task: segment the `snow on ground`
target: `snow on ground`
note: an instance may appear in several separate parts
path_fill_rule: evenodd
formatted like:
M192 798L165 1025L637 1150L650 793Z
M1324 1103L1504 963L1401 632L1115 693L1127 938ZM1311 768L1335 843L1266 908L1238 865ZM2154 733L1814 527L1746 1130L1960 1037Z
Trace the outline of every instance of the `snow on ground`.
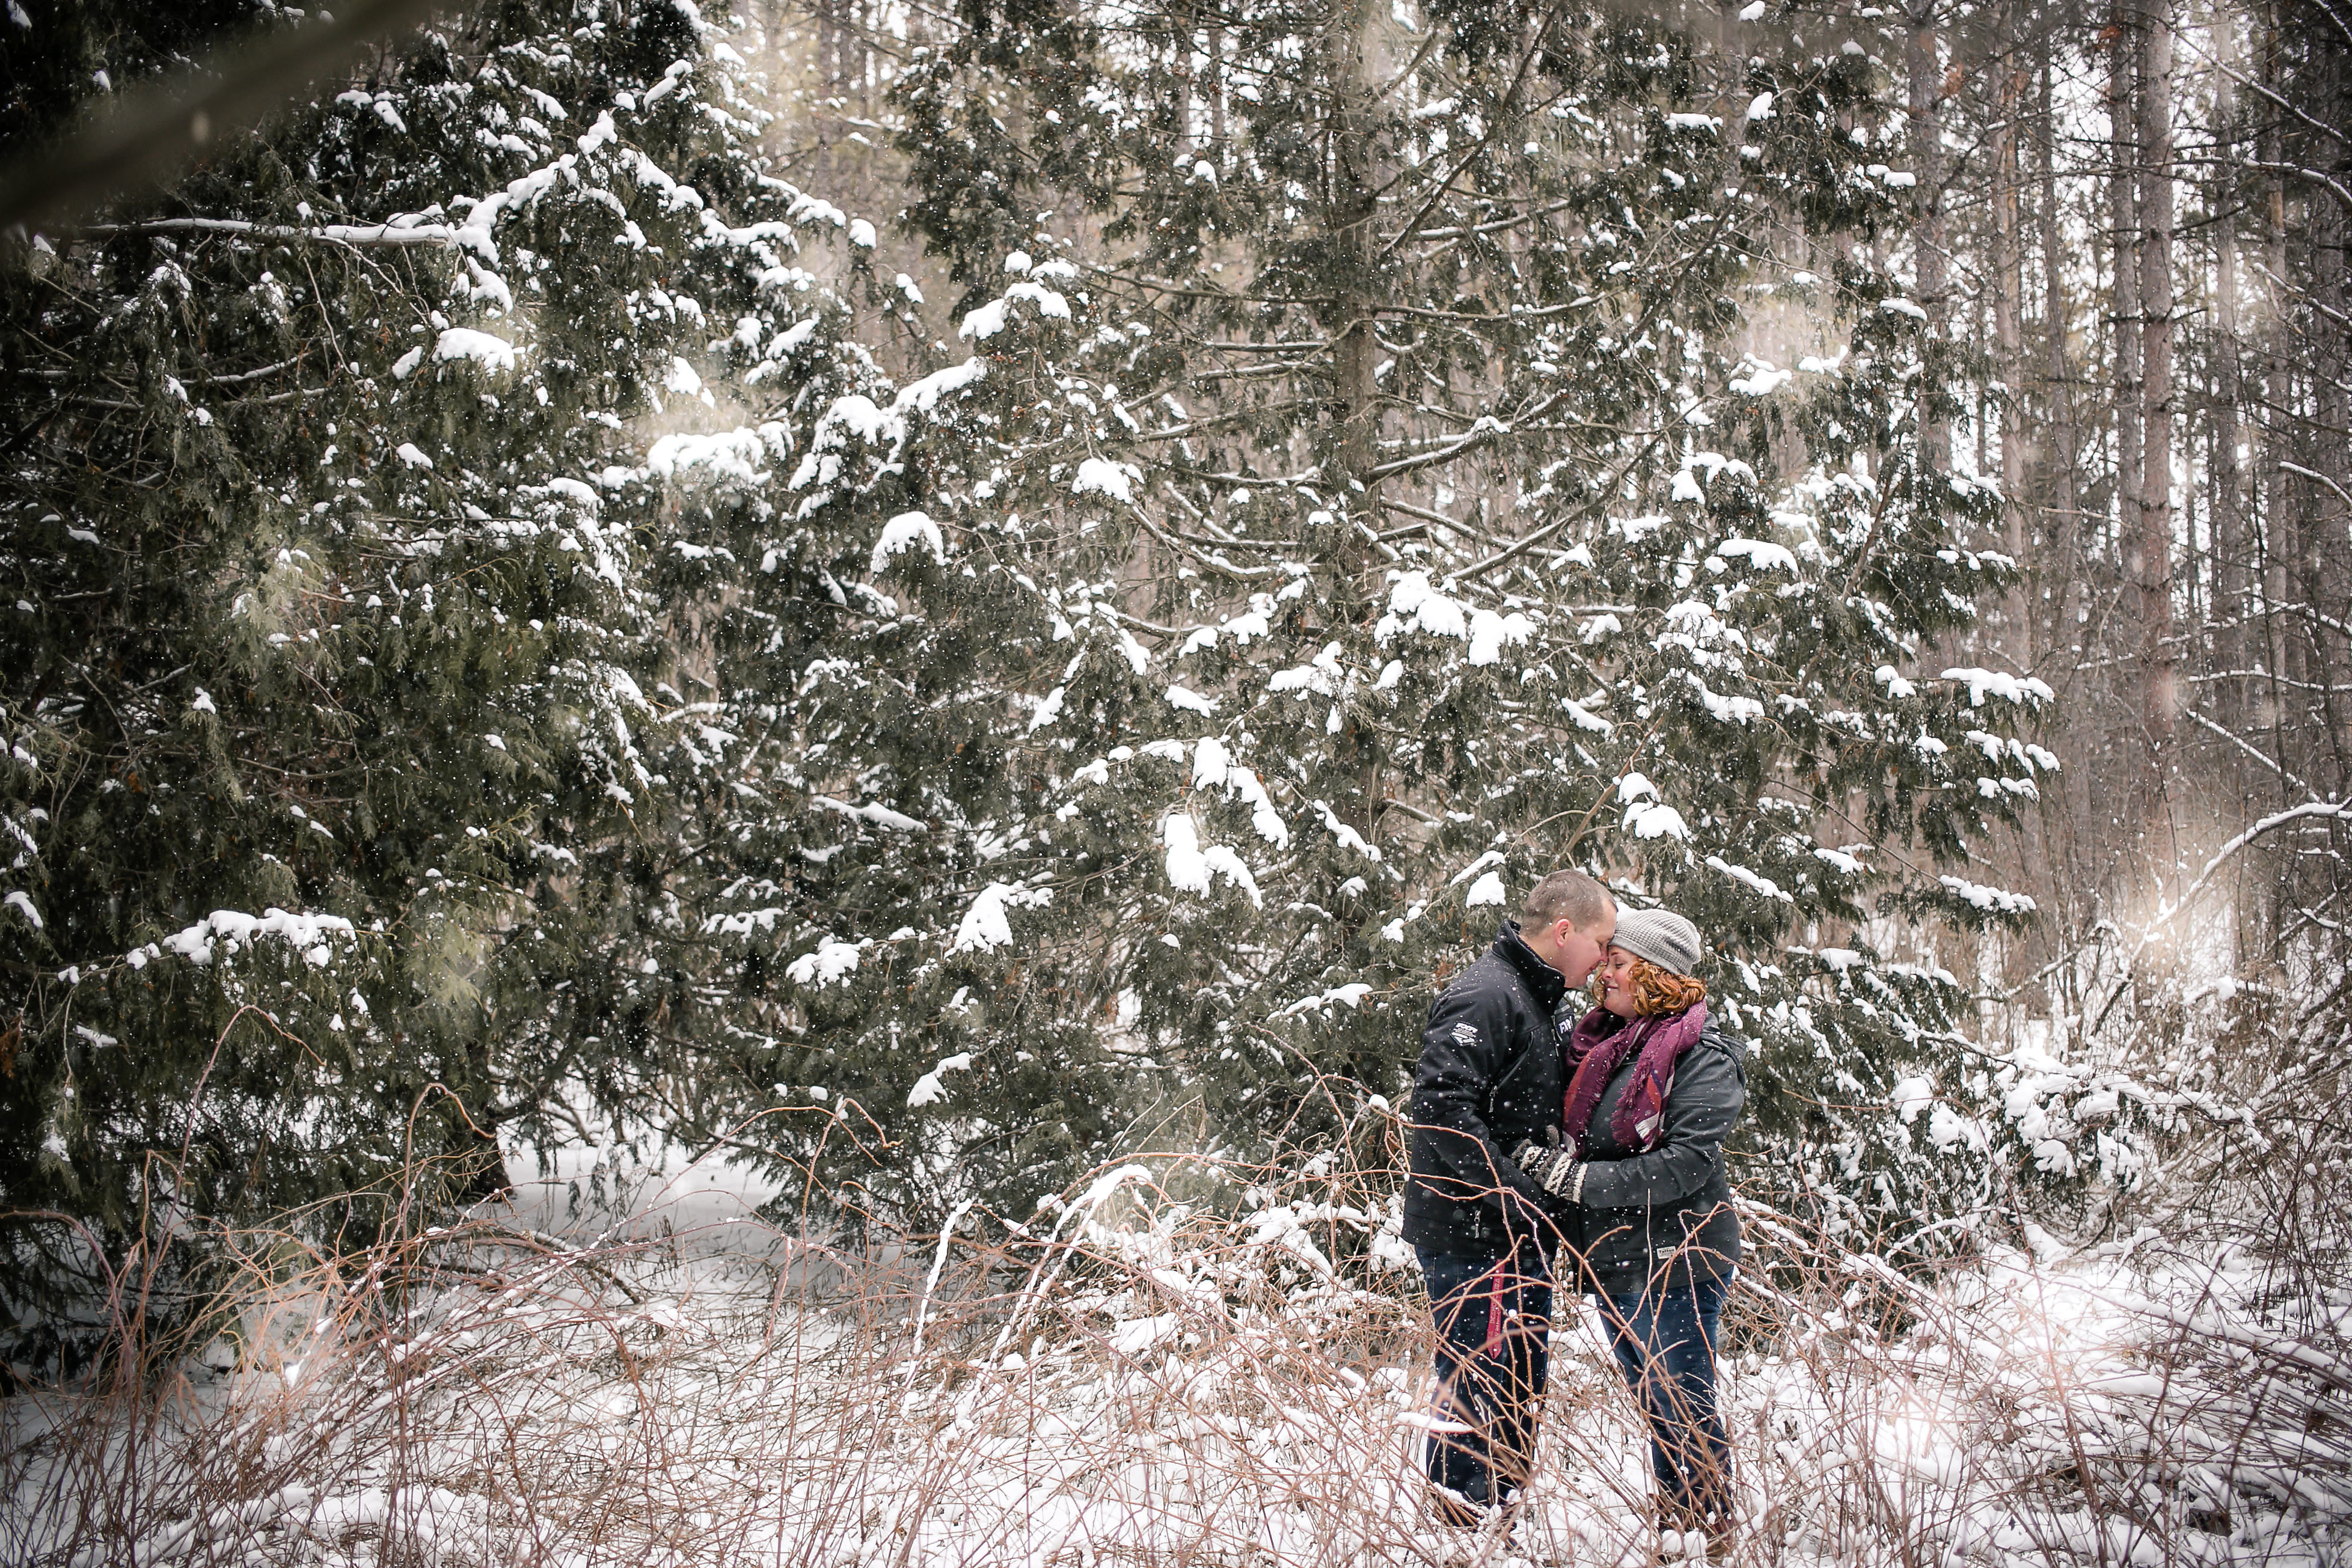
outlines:
M776 1231L750 1212L776 1191L709 1162L651 1167L572 1152L509 1210L373 1255L362 1268L290 1279L246 1312L219 1376L184 1375L160 1405L54 1396L7 1401L0 1559L14 1563L654 1564L1648 1563L1646 1463L1590 1312L1562 1312L1538 1483L1510 1528L1465 1536L1426 1522L1411 1460L1429 1402L1426 1348L1404 1270L1333 1265L1379 1218L1328 1190L1268 1194L1241 1223L1214 1221L1165 1198L1151 1170L1123 1166L1038 1218L1040 1247L985 1252L963 1240L902 1247ZM1760 1248L1730 1310L1724 1385L1748 1522L1742 1560L1809 1568L2345 1563L2352 1473L2343 1395L2352 1384L2352 1301L2290 1292L2251 1252L2167 1253L2158 1237L2071 1258L2005 1251L1924 1283L1864 1255L1815 1247L1759 1210L1748 1228Z

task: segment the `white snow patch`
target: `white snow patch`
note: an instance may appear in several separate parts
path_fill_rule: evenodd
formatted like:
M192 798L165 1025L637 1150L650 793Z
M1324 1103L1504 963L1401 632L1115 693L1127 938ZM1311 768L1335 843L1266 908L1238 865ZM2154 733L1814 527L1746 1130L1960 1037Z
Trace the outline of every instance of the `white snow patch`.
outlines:
M882 574L891 557L925 545L934 563L945 565L947 558L943 537L939 526L923 511L912 511L897 515L887 521L871 554L870 570L877 574Z
M1098 493L1123 504L1131 503L1133 485L1140 479L1140 470L1132 465L1097 458L1088 458L1080 463L1071 485L1073 494Z
M1381 851L1368 842L1352 827L1340 819L1326 802L1318 799L1310 802L1311 807L1318 813L1324 826L1343 847L1352 848L1374 863L1381 862Z
M830 796L814 794L810 798L813 805L900 832L918 833L929 832L927 825L921 821L875 803L859 805L853 805Z
M1794 576L1800 574L1799 564L1792 552L1776 543L1742 538L1732 538L1717 546L1716 555L1736 558L1746 557L1756 571L1782 570Z
M1374 626L1375 642L1384 644L1402 632L1416 629L1429 634L1467 639L1471 637L1468 613L1464 605L1433 585L1426 571L1402 573L1392 586L1389 610ZM1507 630L1497 628L1496 647Z
M1690 836L1688 826L1679 812L1661 803L1645 801L1630 805L1625 813L1624 826L1635 837L1645 840L1662 837L1687 840Z
M845 984L859 965L866 942L844 942L827 934L822 937L816 949L792 961L785 968L785 977L794 985L820 989L837 983Z
M1775 881L1746 868L1727 862L1718 856L1710 855L1705 858L1705 864L1724 875L1748 887L1764 898L1790 903L1794 903L1793 896L1780 888Z
M299 951L313 967L324 966L331 957L327 938L352 936L354 928L349 920L330 915L290 912L272 907L259 916L233 910L216 910L204 920L162 940L157 945L200 965L212 963L217 952L229 957L257 943L264 936L281 940Z
M1503 865L1507 858L1502 851L1490 849L1477 857L1449 879L1447 886L1457 886L1487 868Z
M1173 707L1207 715L1214 713L1217 705L1215 700L1192 691L1180 684L1171 684L1166 691L1165 700Z
M1193 760L1192 781L1195 789L1222 786L1229 798L1238 798L1252 808L1253 827L1262 838L1279 848L1287 847L1291 832L1276 808L1256 773L1234 760L1223 740L1209 736L1197 742Z
M1028 726L1028 732L1033 733L1053 723L1061 712L1066 694L1066 688L1057 685L1038 703Z
M1467 663L1474 667L1491 666L1500 661L1504 646L1527 643L1532 636L1532 626L1524 615L1515 610L1504 616L1484 608L1475 611L1470 619Z
M943 1058L918 1079L908 1093L907 1103L910 1108L919 1108L944 1099L945 1093L941 1077L948 1072L969 1070L973 1059L971 1053L959 1053Z
M1213 876L1222 875L1246 892L1255 906L1263 903L1252 871L1233 849L1223 845L1202 845L1196 826L1188 812L1181 809L1170 813L1161 822L1160 837L1166 847L1166 869L1171 884L1178 889L1205 896L1212 892Z
M715 397L706 389L698 374L691 363L682 357L674 355L670 366L664 378L665 389L681 395L696 397L715 406Z
M769 476L761 466L768 454L770 439L782 440L782 426L764 426L756 430L743 427L726 432L704 435L681 433L659 437L647 453L647 471L666 479L685 478L688 470L704 470L709 477L736 480L748 485L763 483Z
M990 951L1011 943L1013 938L1006 911L1008 895L1017 890L1010 885L994 881L980 893L961 921L950 951L960 952L971 950Z
M1972 707L1982 707L1988 694L2027 707L2038 707L2054 700L2053 689L2038 678L2015 676L1972 667L1966 667L1943 669L1941 679L1967 685Z
M1072 313L1065 296L1038 283L1024 281L1013 284L1003 296L968 313L959 328L959 337L984 340L1001 333L1011 321L1010 307L1016 301L1029 302L1040 319L1072 320Z
M1939 883L1955 895L1976 909L1989 912L2021 914L2032 913L2037 906L2030 896L1969 881L1961 878L1947 875L1938 878Z
M440 333L431 356L435 363L446 363L463 360L475 362L492 371L510 371L514 368L518 351L513 343L487 332L467 328L449 328Z

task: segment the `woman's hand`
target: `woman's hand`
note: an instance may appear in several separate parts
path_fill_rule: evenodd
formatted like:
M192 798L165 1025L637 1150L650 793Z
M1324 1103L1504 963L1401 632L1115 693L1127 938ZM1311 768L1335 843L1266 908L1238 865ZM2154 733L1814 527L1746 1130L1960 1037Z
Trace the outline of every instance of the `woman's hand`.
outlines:
M1580 1202L1586 1164L1571 1159L1566 1149L1542 1146L1530 1142L1522 1144L1513 1157L1514 1163L1546 1193L1572 1204Z

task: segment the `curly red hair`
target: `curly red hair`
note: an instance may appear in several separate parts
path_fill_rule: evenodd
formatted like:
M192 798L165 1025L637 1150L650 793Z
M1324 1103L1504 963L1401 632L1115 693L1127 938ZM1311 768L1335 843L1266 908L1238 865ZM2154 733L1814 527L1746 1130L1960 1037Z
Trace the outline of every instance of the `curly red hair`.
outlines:
M1704 1000L1707 994L1704 983L1696 977L1674 973L1644 957L1634 953L1631 984L1638 1017L1653 1017L1679 1013ZM1606 986L1599 969L1594 970L1587 986L1597 1003Z

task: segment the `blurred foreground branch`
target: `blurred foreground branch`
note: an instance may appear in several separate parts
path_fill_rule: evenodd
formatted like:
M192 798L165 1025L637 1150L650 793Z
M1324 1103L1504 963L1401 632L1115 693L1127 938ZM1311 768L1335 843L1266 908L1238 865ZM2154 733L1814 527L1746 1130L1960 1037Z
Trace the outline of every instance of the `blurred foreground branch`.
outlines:
M15 150L0 178L0 227L71 221L116 200L169 180L218 139L249 128L271 110L350 63L363 46L415 26L435 9L434 0L353 0L294 26L267 29L209 58L87 106L58 144Z

